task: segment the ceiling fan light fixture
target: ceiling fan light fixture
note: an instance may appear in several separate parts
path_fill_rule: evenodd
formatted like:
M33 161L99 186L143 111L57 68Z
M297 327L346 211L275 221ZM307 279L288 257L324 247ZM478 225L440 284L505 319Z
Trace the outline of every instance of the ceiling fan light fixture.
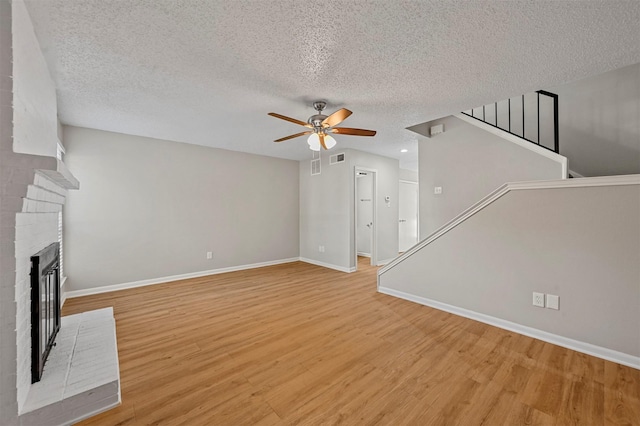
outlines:
M312 151L320 151L321 147L319 138L318 134L314 132L314 133L311 134L307 140L309 147ZM325 138L325 142L326 144L326 140ZM334 143L335 145L335 141L334 139Z
M308 137L307 142L311 150L316 151L320 151L322 147L320 140L319 133L314 132ZM335 139L330 135L324 134L324 143L327 150L333 148L337 143Z
M327 149L329 149L333 148L336 144L336 140L330 135L325 135L324 138L325 145Z

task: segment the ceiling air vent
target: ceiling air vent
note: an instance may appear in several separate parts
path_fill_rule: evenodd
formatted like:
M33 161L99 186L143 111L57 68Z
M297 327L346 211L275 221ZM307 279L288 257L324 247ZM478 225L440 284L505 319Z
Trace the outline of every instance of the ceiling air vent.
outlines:
M332 165L346 161L345 160L345 154L343 153L340 153L330 156L330 165Z
M320 158L312 160L311 161L311 175L319 175L321 172L321 167Z

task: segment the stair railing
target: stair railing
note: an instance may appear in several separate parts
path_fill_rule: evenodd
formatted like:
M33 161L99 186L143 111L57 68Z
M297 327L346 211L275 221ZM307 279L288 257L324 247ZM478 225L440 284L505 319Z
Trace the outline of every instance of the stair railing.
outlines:
M542 90L523 95L503 101L499 101L466 111L462 113L528 141L551 151L559 154L558 119L558 95Z

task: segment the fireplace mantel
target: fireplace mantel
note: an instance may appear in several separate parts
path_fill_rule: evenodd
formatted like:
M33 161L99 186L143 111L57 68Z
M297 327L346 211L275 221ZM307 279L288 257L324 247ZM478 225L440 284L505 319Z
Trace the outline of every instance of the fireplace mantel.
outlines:
M55 169L37 169L36 172L41 174L45 176L63 188L68 189L74 190L79 189L79 182L66 166L65 163L60 160L56 160L56 165Z

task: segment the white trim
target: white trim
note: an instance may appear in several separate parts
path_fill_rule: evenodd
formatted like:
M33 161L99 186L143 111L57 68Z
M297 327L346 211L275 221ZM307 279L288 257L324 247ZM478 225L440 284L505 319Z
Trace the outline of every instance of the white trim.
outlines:
M580 174L580 173L574 171L570 169L569 170L569 174L575 178L584 178L585 176Z
M382 268L378 270L378 277L390 269L437 239L490 204L497 199L501 197L508 192L508 184L505 184L477 203L473 205L446 224L437 230L424 240L406 251L400 256Z
M358 263L357 258L357 247L358 243L357 238L357 233L358 215L357 208L358 204L357 199L357 194L358 182L357 175L359 171L370 173L373 173L372 203L373 217L373 224L371 244L371 266L377 266L378 246L378 226L377 222L378 190L378 170L376 169L354 165L353 172L353 224L352 234L353 238L353 249L356 254L354 259L355 263L351 268L356 272Z
M303 262L327 268L336 270L341 272L350 273L355 272L357 268L353 267L345 267L337 265L327 263L315 260L302 257L298 259Z
M614 362L631 367L636 369L640 369L640 357L634 356L603 347L584 342L579 341L516 323L448 304L396 290L384 287L379 287L378 292L403 299L457 315L521 334L583 353Z
M62 141L58 138L56 141L58 146L62 152L66 154L66 150L63 144L62 145Z
M579 180L569 179L541 181L530 181L507 183L511 190L536 189L552 189L570 187L592 187L613 186L640 185L640 174L632 174L628 175L591 177L585 177Z
M417 181L413 181L401 179L399 179L399 182L402 183L413 184L417 185L420 183Z
M404 180L399 180L399 185L400 187L400 183L415 184L418 188L417 189L418 193L417 194L417 198L416 203L417 201L416 216L416 230L417 234L416 237L416 241L419 242L420 238L420 195L419 191L420 189L419 182L416 182ZM400 200L398 198L398 205L400 204ZM398 244L399 242L399 237L398 239ZM379 265L383 265L381 264L379 263Z
M118 401L106 406L98 408L91 412L85 413L70 420L68 424L72 425L77 423L81 421L97 415L104 412L121 405L121 401L120 390L118 392ZM118 381L118 385L120 388L120 384Z
M64 162L56 159L57 163L56 170L41 169L37 169L36 173L46 178L57 185L65 189L71 190L75 189L75 190L79 189L80 183L75 177L69 170Z
M377 262L377 266L382 266L387 264L393 261L396 258L388 258L390 259L385 259Z
M67 293L64 289L64 286L67 280L67 277L65 276L61 278L61 283L59 291L60 291L61 303L60 307L62 308L67 298Z
M69 291L65 293L65 299L110 292L164 283L181 280L225 273L245 270L294 262L301 260L299 257L294 258L290 258L251 264L241 265L204 271L175 275L131 282L105 286L98 287L94 288Z
M371 258L371 254L370 253L358 252L357 251L357 256Z
M464 211L423 240L382 268L378 270L378 287L380 276L427 245L436 240L492 203L506 194L511 191L522 190L528 190L551 189L575 187L594 187L609 186L640 185L640 174L634 175L610 176L573 179L569 179L542 181L535 181L506 183Z
M524 148L557 162L561 164L562 168L562 179L567 179L568 167L567 158L561 155L540 146L534 143L525 140L506 131L483 122L475 118L460 113L453 116L504 139L516 144Z

